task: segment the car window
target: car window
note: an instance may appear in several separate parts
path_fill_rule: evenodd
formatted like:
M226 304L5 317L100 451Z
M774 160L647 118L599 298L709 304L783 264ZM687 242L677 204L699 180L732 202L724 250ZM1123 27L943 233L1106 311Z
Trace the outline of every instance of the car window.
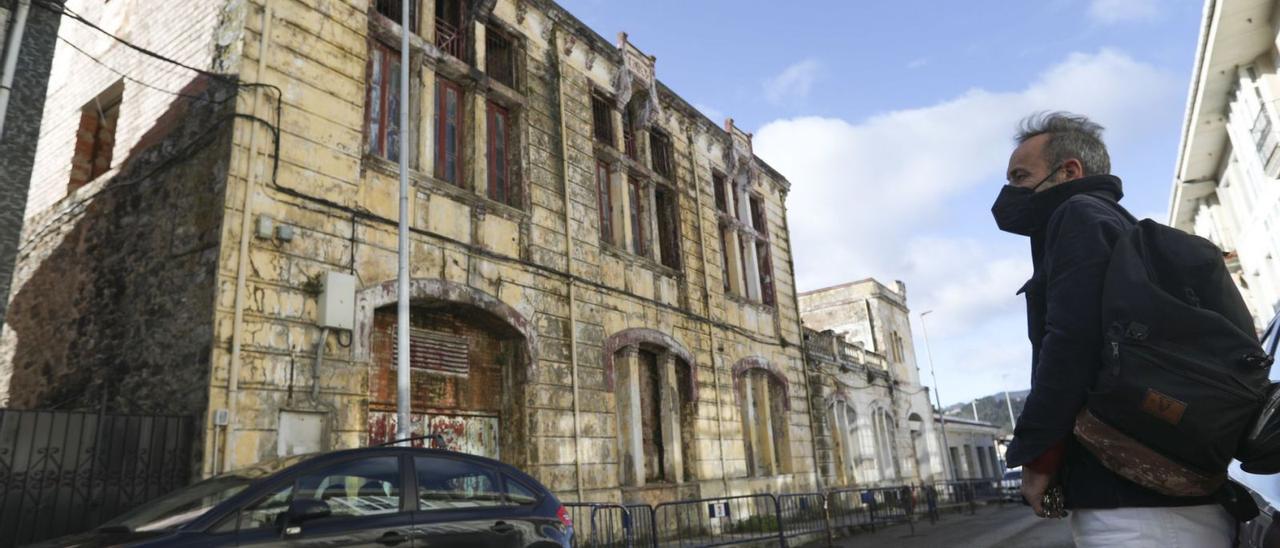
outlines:
M359 459L344 462L316 471L306 473L279 487L241 511L239 528L243 530L274 526L280 514L286 511L293 500L313 499L323 501L329 506L332 516L364 516L399 512L401 486L398 456L384 456Z
M509 476L505 476L505 489L508 499L512 504L521 505L530 505L535 503L538 498L536 491Z
M418 509L424 511L446 510L462 508L491 507L505 506L509 505L499 487L498 476L491 470L483 466L456 459L436 457L414 457L418 487Z

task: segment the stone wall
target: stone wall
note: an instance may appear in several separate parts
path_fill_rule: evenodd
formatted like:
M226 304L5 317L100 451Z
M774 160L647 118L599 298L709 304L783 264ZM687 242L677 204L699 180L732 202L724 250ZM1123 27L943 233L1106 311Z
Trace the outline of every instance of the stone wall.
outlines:
M28 13L24 35L20 49L14 82L4 118L4 128L0 140L0 295L8 295L19 238L21 232L47 88L60 20L58 15L32 6ZM14 25L12 9L18 2L8 1L0 4L0 11L8 11L10 17L0 24L0 54L8 46L7 32ZM0 326L5 322L7 299L0 298Z
M215 272L224 186L231 140L228 105L175 98L168 110L169 118L181 121L176 126L158 125L153 134L156 144L122 159L123 169L114 170L28 221L23 233L9 304L10 315L0 338L0 405L18 408L98 409L103 403L107 412L193 415L203 411L207 395L208 362L211 349ZM204 98L223 98L231 92L220 84ZM197 94L206 84L199 80L187 89Z

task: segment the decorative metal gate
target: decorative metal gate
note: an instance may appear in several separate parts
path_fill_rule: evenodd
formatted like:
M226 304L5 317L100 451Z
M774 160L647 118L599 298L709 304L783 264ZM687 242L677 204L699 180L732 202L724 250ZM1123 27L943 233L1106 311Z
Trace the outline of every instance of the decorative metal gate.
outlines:
M190 478L193 429L190 417L103 415L77 412L0 409L0 547L16 546L89 529L121 513L186 484Z

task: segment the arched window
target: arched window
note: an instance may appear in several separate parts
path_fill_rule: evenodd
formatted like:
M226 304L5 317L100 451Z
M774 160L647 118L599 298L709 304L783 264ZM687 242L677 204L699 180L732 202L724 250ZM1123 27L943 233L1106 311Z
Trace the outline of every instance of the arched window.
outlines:
M896 455L896 427L892 416L887 410L880 408L875 411L873 417L873 426L877 451L877 462L881 480L886 480L898 477Z
M742 360L734 368L735 384L740 398L743 435L749 471L752 476L765 476L792 472L790 437L790 403L788 399L788 386L784 376L765 360L753 357Z
M685 348L668 335L649 329L628 329L609 338L605 345L606 377L616 396L616 404L621 484L625 486L642 486L648 483L668 482L678 483L695 479L694 430L697 396L692 359Z
M858 431L858 414L852 405L844 401L836 401L831 407L830 416L833 444L833 452L835 467L835 476L841 484L853 485L858 482L858 467L862 459L862 452L859 444Z

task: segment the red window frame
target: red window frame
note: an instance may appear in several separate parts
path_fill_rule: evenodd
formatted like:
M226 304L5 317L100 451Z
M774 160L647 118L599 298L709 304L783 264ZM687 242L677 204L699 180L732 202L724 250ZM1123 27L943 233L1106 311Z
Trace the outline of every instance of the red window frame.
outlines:
M435 177L462 187L462 144L464 140L464 124L465 98L459 85L446 79L438 77L436 81L436 110L435 114L436 128ZM451 93L456 98L455 107L450 115L448 109L448 99ZM449 139L449 125L451 121L453 125L453 138ZM452 145L452 165L449 165L450 157L450 145Z
M398 51L378 41L371 41L370 52L367 69L369 73L367 88L365 121L367 140L366 152L397 162L403 149L398 142L399 118L399 110L403 105L399 98L400 88L400 55ZM395 112L390 112L394 106Z
M680 234L680 225L678 215L678 205L675 192L661 185L657 185L654 192L655 210L657 217L657 225L661 257L659 258L661 263L666 266L677 270L681 268Z
M614 238L612 218L612 210L611 177L608 165L604 161L596 160L596 174L601 238L610 243L614 243Z
M490 100L487 104L487 138L488 196L491 200L514 206L519 200L512 162L513 154L511 132L511 117L508 109Z

